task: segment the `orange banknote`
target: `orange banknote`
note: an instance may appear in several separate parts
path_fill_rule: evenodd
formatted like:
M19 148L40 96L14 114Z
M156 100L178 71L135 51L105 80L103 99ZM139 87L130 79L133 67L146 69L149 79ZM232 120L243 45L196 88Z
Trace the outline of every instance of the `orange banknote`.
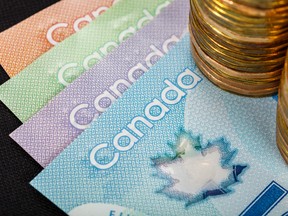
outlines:
M83 1L75 0L63 0L41 11L9 29L8 29L0 34L0 45L1 49L0 54L0 63L10 77L14 76L20 72L40 56L58 43L79 30L113 5L118 0L87 0Z

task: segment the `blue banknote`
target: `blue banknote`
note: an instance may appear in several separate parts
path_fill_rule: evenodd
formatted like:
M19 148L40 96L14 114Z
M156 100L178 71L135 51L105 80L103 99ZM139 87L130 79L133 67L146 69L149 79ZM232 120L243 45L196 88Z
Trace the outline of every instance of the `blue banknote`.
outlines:
M286 215L288 211L288 170L277 149L275 139L276 100L272 97L256 98L243 97L226 92L211 84L203 75L196 66L190 51L189 35L185 35L175 47L144 75L118 100L53 161L50 165L31 182L33 186L71 216L94 216L169 215L254 215Z

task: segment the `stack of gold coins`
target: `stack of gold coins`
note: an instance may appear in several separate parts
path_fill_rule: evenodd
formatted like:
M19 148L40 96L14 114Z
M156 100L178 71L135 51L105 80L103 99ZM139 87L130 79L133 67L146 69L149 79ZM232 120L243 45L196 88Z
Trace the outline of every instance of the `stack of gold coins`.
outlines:
M288 45L288 0L190 0L191 4L190 22L189 29L190 29L192 53L197 65L204 74L215 84L223 89L239 94L250 96L263 96L270 95L277 92L285 59L286 49Z
M287 163L288 163L288 50L287 53L286 60L283 72L281 78L281 82L278 93L278 98L277 117L277 133L276 131L277 144L281 154Z

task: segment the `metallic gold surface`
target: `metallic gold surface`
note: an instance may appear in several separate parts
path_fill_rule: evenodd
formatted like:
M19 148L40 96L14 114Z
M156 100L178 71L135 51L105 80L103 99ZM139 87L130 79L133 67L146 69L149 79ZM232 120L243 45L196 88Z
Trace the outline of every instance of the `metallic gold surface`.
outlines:
M228 91L248 96L261 96L270 95L277 92L280 81L281 74L285 58L286 50L288 46L288 0L279 0L281 1L270 0L190 0L191 11L189 19L189 29L191 37L191 45L192 53L198 66L207 77L216 85Z
M277 118L277 124L276 139L279 150L285 161L288 163L288 76L288 49L287 51L286 59L281 79L281 81L279 89L278 97Z
M196 50L200 58L205 62L223 75L224 77L233 79L238 80L240 80L248 82L263 83L277 81L277 85L278 85L280 76L282 70L273 71L268 73L245 73L234 70L223 65L214 60L207 55L205 53L198 45L195 40L193 35L191 35L191 42Z
M206 76L215 84L221 88L230 92L232 92L243 95L247 95L257 97L269 95L272 95L278 89L278 85L277 83L273 83L262 86L249 85L241 82L236 82L222 77L207 65L199 56L197 52L192 45L192 53L196 63L199 68L203 73Z

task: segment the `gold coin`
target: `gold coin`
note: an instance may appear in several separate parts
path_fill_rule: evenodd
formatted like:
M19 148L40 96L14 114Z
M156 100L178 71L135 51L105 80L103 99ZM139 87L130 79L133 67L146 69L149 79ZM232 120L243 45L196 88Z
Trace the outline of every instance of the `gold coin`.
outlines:
M232 80L225 79L217 74L212 69L208 67L208 65L204 63L198 55L196 50L192 47L192 54L195 60L196 64L206 77L216 85L223 89L237 94L255 97L259 97L269 95L273 95L276 91L277 93L278 85L273 86L269 87L269 86L260 88L256 86L249 86L247 87L244 83L231 81Z
M252 57L251 56L250 61L247 61L246 55L242 54L243 58L241 59L240 60L241 55L237 53L233 52L229 52L227 55L225 52L219 45L218 49L211 46L202 40L205 36L203 34L201 40L201 36L197 35L197 33L190 33L194 35L193 36L197 37L197 42L201 47L209 56L213 56L214 59L223 64L229 67L234 68L239 71L248 72L258 72L260 71L265 72L269 72L281 69L284 62L284 56L279 59L274 59L270 60L266 58L261 58L259 57L257 62L255 57ZM251 60L253 58L254 58L254 61ZM209 41L213 41L212 39ZM241 60L244 59L246 60Z
M225 0L220 0L222 1L216 0L211 0L222 8L227 8L225 9L233 11L239 14L245 14L246 16L253 17L264 17L262 18L269 17L276 17L281 16L279 17L284 17L288 10L288 1L285 3L280 7L275 7L271 9L265 9L257 7L250 6L246 4L242 4L244 3L243 0L241 0L241 2L237 3L237 1ZM262 1L261 1L262 3L264 2Z
M250 57L250 61L247 56L245 57L244 53L242 54L243 58L242 58L240 54L233 53L228 50L223 49L219 46L215 48L206 42L203 42L203 38L199 37L195 34L195 39L199 45L209 56L213 56L213 58L224 65L226 65L231 68L240 71L253 73L254 72L269 72L281 69L283 66L284 60L284 56L279 59L266 60L265 58L260 58L252 60L255 57ZM212 42L213 44L213 40L209 40ZM245 60L242 59L244 58Z
M280 131L278 126L277 124L277 128L276 139L277 145L280 152L285 161L288 163L288 148L285 146L287 146L287 142L284 140L283 135Z
M237 34L233 32L231 28L226 28L220 25L214 21L206 14L202 10L200 5L197 0L191 0L191 12L197 14L198 21L202 23L202 25L205 25L207 29L220 37L224 38L229 41L230 39L230 42L238 43L239 45L243 44L252 43L256 44L259 46L263 47L261 48L274 46L274 44L283 44L283 41L287 43L287 39L288 33L286 32L283 34L277 36L261 37L251 37L244 35Z
M287 53L284 66L282 75L281 80L281 87L282 85L284 89L283 90L283 95L284 93L287 97L288 95L288 90L287 92L288 88L287 89L288 85L288 51L287 49Z
M281 78L281 83L279 89L278 99L277 116L277 123L276 121L277 127L277 131L276 135L277 143L278 148L285 161L288 163L288 105L288 91L287 93L288 87L287 77L288 69L288 52L287 50L286 60Z
M251 36L270 36L277 35L286 31L287 32L286 18L288 15L288 11L283 10L277 13L276 11L272 10L268 12L266 11L244 6L243 11L239 12L239 11L233 9L234 4L227 5L223 4L218 0L203 0L201 5L204 12L213 20L219 24L227 28L233 26L233 31L250 35Z
M288 108L287 104L284 99L280 91L279 90L278 97L278 106L279 108L277 109L281 111L278 111L282 113L281 114L283 117L284 118L288 119Z
M287 115L288 117L288 76L287 78L288 72L288 49L287 51L286 60L283 71L281 78L281 83L279 88L279 92L278 96L279 100L278 99L280 105L283 106L283 110L286 116Z
M267 5L263 7L255 7L255 4L250 4L249 1L237 2L230 0L191 0L191 10L189 18L189 29L191 37L191 49L197 65L206 77L218 86L228 91L247 96L261 96L270 95L277 92L285 59L286 49L288 45L288 6L288 0L281 2L276 2L266 1ZM272 5L276 6L273 9Z
M255 8L270 9L279 8L284 6L287 5L287 0L278 1L268 0L263 0L259 1L255 0L234 0L232 1L240 4L244 4L248 6L255 7Z
M194 22L190 16L191 23L193 24L194 32L191 25L190 28L189 26L191 34L193 30L193 35L196 37L212 49L217 48L221 49L224 52L228 52L232 55L238 58L242 58L244 60L249 60L253 61L262 60L268 61L275 60L284 62L284 57L283 57L286 53L286 49L282 49L284 48L279 46L280 50L272 49L261 49L261 53L255 53L255 49L254 48L254 53L248 53L251 49L252 48L247 49L236 47L230 44L224 44L222 40L217 38L218 37L211 37L207 31L203 28L202 28L195 23ZM248 56L242 55L244 54L248 54ZM279 55L281 55L280 57L279 59ZM269 64L271 64L270 61Z
M287 142L285 143L287 150L288 148L288 142L287 144L288 139L288 135L287 131L288 133L287 123L288 119L283 116L283 112L282 108L278 103L277 112L277 123L279 131L283 134L282 135L283 139Z
M217 47L217 46L222 49L228 50L232 53L239 54L244 56L243 59L254 60L261 57L262 58L266 61L267 60L278 58L280 57L281 61L283 61L283 56L285 55L286 51L286 46L282 45L277 47L271 48L262 48L257 49L258 47L250 44L249 47L245 47L235 46L226 42L220 38L212 34L202 26L199 26L196 20L191 16L190 17L190 23L193 24L189 27L191 34L196 35L194 36L201 35L197 37L204 38L202 40L207 43L211 41L210 46Z
M194 46L196 50L199 55L205 62L209 62L210 65L214 68L219 68L219 69L223 75L227 78L236 79L245 81L249 81L250 80L256 82L262 82L262 83L275 81L279 82L280 76L282 70L274 71L276 72L264 73L245 73L234 70L231 69L221 64L214 60L204 53L198 45L194 39L194 37L191 33L191 42Z

